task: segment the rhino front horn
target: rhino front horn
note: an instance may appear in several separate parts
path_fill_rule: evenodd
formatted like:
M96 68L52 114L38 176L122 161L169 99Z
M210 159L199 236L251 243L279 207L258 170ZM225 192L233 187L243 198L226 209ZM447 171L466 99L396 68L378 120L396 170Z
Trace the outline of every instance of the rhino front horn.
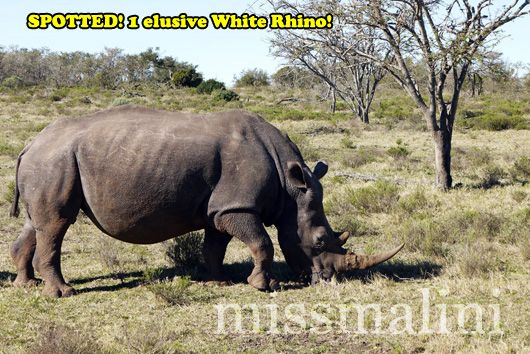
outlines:
M359 269L366 269L384 262L391 258L401 250L405 246L402 244L397 247L389 251L382 253L374 255L357 255L353 253L349 253L345 254L342 258L342 263L340 267L338 267L340 271Z

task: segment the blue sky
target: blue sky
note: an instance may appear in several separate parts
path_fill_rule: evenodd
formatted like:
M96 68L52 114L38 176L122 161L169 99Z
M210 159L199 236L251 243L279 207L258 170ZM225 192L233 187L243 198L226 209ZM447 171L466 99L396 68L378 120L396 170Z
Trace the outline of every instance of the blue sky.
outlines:
M282 63L270 55L266 30L216 30L211 28L204 30L79 30L30 30L26 28L26 15L32 12L120 12L126 15L137 14L141 17L157 12L162 15L175 16L184 12L190 15L207 16L212 12L228 12L241 13L246 10L258 7L264 0L160 0L154 1L136 0L13 0L2 4L2 12L4 16L0 22L0 45L7 46L14 45L27 48L47 48L58 51L73 51L77 50L96 52L106 47L118 47L129 53L137 53L150 47L159 47L162 54L174 56L180 60L196 64L205 77L218 79L230 84L234 76L244 69L259 67L272 74ZM511 37L503 39L497 48L509 61L530 63L530 42L527 37L530 29L530 16L507 25L503 30Z

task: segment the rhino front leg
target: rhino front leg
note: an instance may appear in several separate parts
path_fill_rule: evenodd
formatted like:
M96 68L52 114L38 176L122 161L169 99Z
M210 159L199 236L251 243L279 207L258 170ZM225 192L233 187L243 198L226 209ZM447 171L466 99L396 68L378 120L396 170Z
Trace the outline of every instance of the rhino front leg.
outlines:
M247 279L248 283L254 287L262 291L276 291L279 287L279 283L271 276L271 270L274 253L272 242L263 225L261 220L257 215L249 213L238 213L237 212L224 214L216 219L216 225L217 229L239 239L243 242L250 248L254 262L254 268L251 274Z
M223 233L211 228L207 228L205 231L205 236L203 248L203 255L209 275L208 281L209 280L224 282L228 280L223 271L223 262L228 244L232 238L230 234Z
M37 284L37 280L34 275L34 270L32 262L35 253L36 243L36 232L32 225L30 220L26 216L26 221L20 235L11 247L11 255L16 266L17 270L17 276L14 282L14 286L32 286Z

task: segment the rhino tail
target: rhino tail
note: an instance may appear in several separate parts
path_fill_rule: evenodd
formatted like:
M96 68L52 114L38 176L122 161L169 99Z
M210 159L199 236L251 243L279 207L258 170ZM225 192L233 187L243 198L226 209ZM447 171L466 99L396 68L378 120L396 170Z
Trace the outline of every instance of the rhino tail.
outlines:
M18 186L18 172L20 164L22 157L26 150L27 149L23 149L23 150L19 155L17 159L15 171L15 185L14 196L10 212L10 217L18 217L20 212L19 207L19 200L20 194Z

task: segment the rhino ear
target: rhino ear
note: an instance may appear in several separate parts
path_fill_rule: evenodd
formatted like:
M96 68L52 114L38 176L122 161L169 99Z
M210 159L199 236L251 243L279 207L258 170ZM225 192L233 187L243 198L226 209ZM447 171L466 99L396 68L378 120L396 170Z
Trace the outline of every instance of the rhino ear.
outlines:
M313 173L318 179L321 179L326 174L328 170L328 166L326 162L324 161L318 161L314 168Z
M287 177L290 183L294 186L301 189L308 189L307 185L304 172L302 167L300 163L299 162L289 161L287 164Z

